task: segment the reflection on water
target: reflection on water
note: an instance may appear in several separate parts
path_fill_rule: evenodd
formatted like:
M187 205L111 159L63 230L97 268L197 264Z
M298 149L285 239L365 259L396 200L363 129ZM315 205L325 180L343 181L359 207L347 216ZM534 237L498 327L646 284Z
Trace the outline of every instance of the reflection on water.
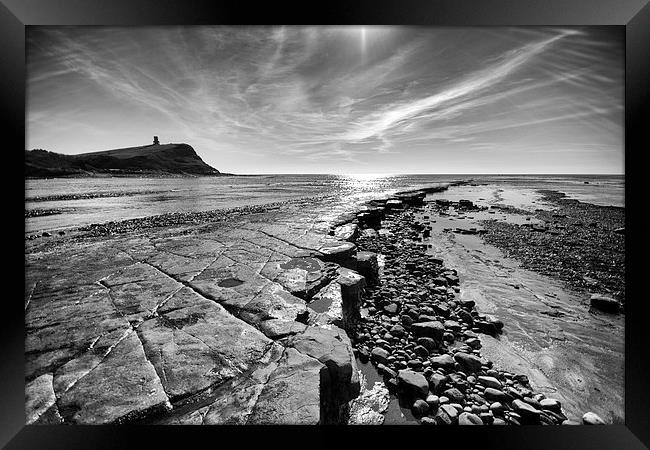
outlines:
M531 193L540 188L559 189L568 194L589 201L623 205L623 177L568 177L510 176L506 177L465 175L403 175L365 174L361 175L276 175L179 178L79 178L26 180L25 210L62 210L61 214L26 218L26 233L49 231L91 224L176 212L193 212L262 204L318 196L334 195L338 203L355 204L401 190L422 188L433 184L473 179L476 183L498 183L504 187L503 196L509 195L508 185L524 189L528 185ZM102 193L100 198L35 201L31 199Z

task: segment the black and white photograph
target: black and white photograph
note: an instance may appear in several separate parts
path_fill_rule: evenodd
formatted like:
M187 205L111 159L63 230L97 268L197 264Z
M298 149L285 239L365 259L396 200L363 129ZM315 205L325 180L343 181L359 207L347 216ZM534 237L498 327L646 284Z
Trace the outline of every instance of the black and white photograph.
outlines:
M375 425L483 426L624 425L626 420L625 27L616 26L190 25L103 26L33 25L25 27L25 247L24 343L25 417L26 425Z

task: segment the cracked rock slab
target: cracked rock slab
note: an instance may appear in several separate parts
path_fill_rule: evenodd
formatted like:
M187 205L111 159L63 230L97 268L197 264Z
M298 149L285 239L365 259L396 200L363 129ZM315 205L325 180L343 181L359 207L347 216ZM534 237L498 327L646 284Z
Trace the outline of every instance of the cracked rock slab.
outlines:
M292 348L287 348L279 361L277 367L272 373L261 391L253 409L247 421L248 424L274 424L315 425L321 423L321 397L322 387L329 384L329 371L325 366L316 360Z
M81 424L103 424L120 423L135 419L154 410L164 410L168 408L169 402L154 368L146 358L143 348L135 332L131 332L109 353L103 361L66 391L59 399L59 410L66 422Z
M109 295L118 311L131 322L142 320L152 315L160 305L166 301L171 295L184 286L180 283L148 264L137 263L123 269L101 281L109 290Z
M56 411L56 399L52 384L53 377L50 373L42 375L26 385L25 390L25 399L26 425L37 423L46 412L52 408ZM58 415L58 411L52 413Z
M99 344L107 342L107 347L113 344L112 337L122 335L129 328L129 324L116 310L107 292L99 286L94 286L93 291L83 289L76 295L56 295L56 300L44 304L34 300L26 317L26 331L25 346L26 358L25 375L28 380L45 372L54 372L62 365L86 350L101 337ZM92 292L89 296L82 296L88 292Z
M147 356L156 369L166 392L173 401L196 393L213 385L222 383L256 367L273 342L252 326L234 317L221 306L203 298L189 289L185 288L170 301L158 317L145 321L137 330Z
M320 259L309 257L302 257L280 262L270 263L266 266L262 272L267 278L272 279L281 285L288 291L294 295L303 299L309 299L324 286L336 277L336 265L318 260Z
M360 392L360 382L356 362L348 336L340 328L333 326L329 329L310 326L302 333L287 338L286 345L314 358L326 365L329 371L331 381L327 402L332 406L338 407L358 396Z

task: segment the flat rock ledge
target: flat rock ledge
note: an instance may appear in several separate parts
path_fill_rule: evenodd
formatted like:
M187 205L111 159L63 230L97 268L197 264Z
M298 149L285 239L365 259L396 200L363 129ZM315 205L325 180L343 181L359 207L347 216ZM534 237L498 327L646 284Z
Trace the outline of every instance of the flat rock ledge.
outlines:
M173 424L313 424L344 423L349 413L349 403L360 394L360 381L352 346L346 332L358 319L366 278L357 272L356 226L343 227L334 237L321 219L323 211L280 214L239 216L214 226L198 227L189 225L158 231L124 233L108 240L91 236L83 239L62 240L56 245L31 244L26 251L25 323L26 327L26 415L29 424L104 424L127 423ZM362 255L362 271L375 280L377 264L371 253Z

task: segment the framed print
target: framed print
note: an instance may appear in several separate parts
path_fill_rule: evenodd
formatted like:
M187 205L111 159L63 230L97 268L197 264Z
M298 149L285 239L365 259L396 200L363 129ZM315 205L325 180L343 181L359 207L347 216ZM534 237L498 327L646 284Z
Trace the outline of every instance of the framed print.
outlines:
M287 3L258 6L229 2L78 1L2 0L2 104L8 136L24 148L22 163L13 144L6 167L23 166L7 196L24 210L24 224L5 228L24 263L7 265L24 284L24 303L6 300L12 312L3 329L5 348L2 442L9 448L109 448L239 440L283 443L291 432L308 443L319 437L416 443L515 448L645 448L649 443L645 303L641 299L643 222L640 213L648 86L648 3L640 0L583 2L481 1L336 2L299 7Z

